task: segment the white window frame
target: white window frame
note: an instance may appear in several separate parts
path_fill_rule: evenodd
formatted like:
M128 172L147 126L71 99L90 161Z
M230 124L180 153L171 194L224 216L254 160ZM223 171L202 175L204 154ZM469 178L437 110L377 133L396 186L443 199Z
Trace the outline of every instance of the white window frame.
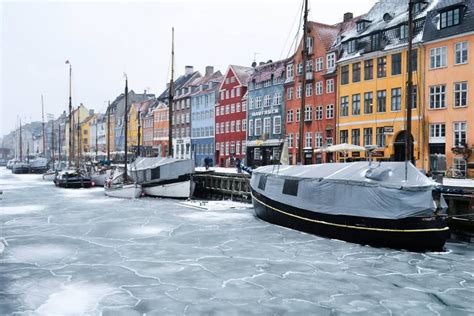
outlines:
M430 49L430 69L434 69L443 68L447 66L447 46L441 46L443 47L438 47Z
M320 81L316 82L316 95L322 95L323 93L323 81Z
M274 116L273 119L273 134L278 135L282 134L281 133L282 122L281 121L281 116Z
M454 64L457 65L467 64L468 62L469 52L468 54L469 48L469 42L465 41L461 42L455 43L455 45ZM458 57L458 55L460 60L459 62L457 61Z
M326 106L326 119L333 119L334 117L334 105L332 104L330 104Z
M261 136L262 134L262 120L261 118L257 118L256 120L255 118L255 123L254 136Z
M430 110L439 109L444 109L447 107L446 104L446 87L445 83L440 85L429 86L429 108ZM436 105L439 104L438 106Z
M462 121L460 122L453 122L453 146L457 146L461 144L458 144L463 141L463 138L466 144L468 142L467 137L467 123L466 121Z
M326 55L327 70L335 67L336 61L336 56L334 52Z
M430 123L429 126L429 142L430 144L435 143L445 143L446 141L446 124L444 123Z
M271 129L271 117L264 117L263 122L263 133L269 135L270 135Z
M468 97L468 84L467 80L462 82L455 82L454 85L453 89L454 93L454 98L453 107L456 108L460 108L467 107ZM457 105L457 104L458 99L459 100L461 101L458 103L462 103L462 99L466 103ZM463 99L463 95L464 93L465 97ZM465 87L464 88L461 86L465 85Z
M334 79L329 79L327 80L326 81L326 93L334 93Z

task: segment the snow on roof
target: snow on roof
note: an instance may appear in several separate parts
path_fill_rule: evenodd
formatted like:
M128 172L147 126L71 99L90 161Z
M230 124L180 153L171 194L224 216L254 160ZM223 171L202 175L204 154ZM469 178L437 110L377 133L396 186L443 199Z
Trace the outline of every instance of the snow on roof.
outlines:
M255 70L251 67L249 67L234 65L230 65L231 68L241 84L241 85L246 86L250 76L253 72Z
M286 59L273 62L269 62L262 65L254 68L254 72L249 76L249 81L255 80L257 82L265 81L271 79L272 75L275 77L281 77L285 69L288 58Z

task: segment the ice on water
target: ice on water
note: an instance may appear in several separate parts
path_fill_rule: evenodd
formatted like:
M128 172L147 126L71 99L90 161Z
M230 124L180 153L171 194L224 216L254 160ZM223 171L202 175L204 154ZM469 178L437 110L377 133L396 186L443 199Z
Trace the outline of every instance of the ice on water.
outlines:
M448 242L446 252L423 254L374 248L326 239L271 225L256 219L249 205L225 201L192 201L184 202L161 199L120 200L105 197L101 188L86 190L64 190L42 181L40 176L14 175L2 168L0 172L0 190L4 191L0 206L0 261L0 314L53 315L232 314L344 314L348 313L371 314L407 314L414 315L474 313L474 245Z

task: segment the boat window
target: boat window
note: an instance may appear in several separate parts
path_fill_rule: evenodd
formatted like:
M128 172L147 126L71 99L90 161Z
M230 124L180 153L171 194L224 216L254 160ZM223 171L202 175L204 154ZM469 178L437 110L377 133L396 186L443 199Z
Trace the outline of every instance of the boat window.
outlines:
M297 180L293 180L285 179L284 181L283 190L283 194L297 196L298 190L298 185L299 181Z
M261 175L259 179L259 181L258 188L262 190L265 190L267 180L267 176Z
M151 169L151 178L152 180L159 179L160 177L160 167L155 167L157 168Z

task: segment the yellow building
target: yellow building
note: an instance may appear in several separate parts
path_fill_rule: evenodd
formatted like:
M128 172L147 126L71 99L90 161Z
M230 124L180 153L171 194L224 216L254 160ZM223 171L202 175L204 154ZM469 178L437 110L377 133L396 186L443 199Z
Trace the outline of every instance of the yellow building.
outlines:
M90 145L91 131L91 124L94 120L98 114L94 114L93 111L90 111L89 114L81 124L81 133L82 137L80 141L80 146L81 144L82 151L81 151L83 154L88 153L91 151Z
M337 143L347 143L362 146L375 145L379 148L372 153L377 160L405 161L406 106L407 58L407 7L400 7L396 2L382 1L376 3L373 8L350 29L342 34L341 57L338 63L338 80L337 137ZM423 48L415 42L413 49L413 73L412 120L413 158L418 168L424 168L423 145L423 128L424 124L422 95L416 90L421 85L424 66L423 57ZM356 160L365 158L365 151L348 153L348 160ZM415 25L415 38L423 29L424 19L420 18ZM391 20L397 15L396 23ZM343 160L341 154L338 159Z
M474 83L474 55L472 51L474 47L474 7L466 8L464 4L460 3L456 6L446 4L446 8L440 8L436 11L428 14L428 19L437 19L441 20L439 28L434 25L428 24L425 28L423 39L425 47L425 97L426 107L425 115L428 122L425 132L429 138L424 150L427 155L441 154L446 156L448 175L458 176L450 169L454 169L462 176L474 177L474 94L472 90Z
M84 121L89 115L89 111L82 103L78 107L73 110L72 115L72 130L73 134L71 139L73 148L72 158L76 158L78 151L78 146L80 137L78 137L78 126L81 126ZM65 142L66 154L69 155L69 120L67 120L65 131Z
M129 150L136 147L138 143L138 136L139 122L138 117L141 104L140 102L135 102L131 104L129 112L128 121L128 126L127 139ZM142 140L139 141L142 143ZM141 133L142 135L142 130Z

